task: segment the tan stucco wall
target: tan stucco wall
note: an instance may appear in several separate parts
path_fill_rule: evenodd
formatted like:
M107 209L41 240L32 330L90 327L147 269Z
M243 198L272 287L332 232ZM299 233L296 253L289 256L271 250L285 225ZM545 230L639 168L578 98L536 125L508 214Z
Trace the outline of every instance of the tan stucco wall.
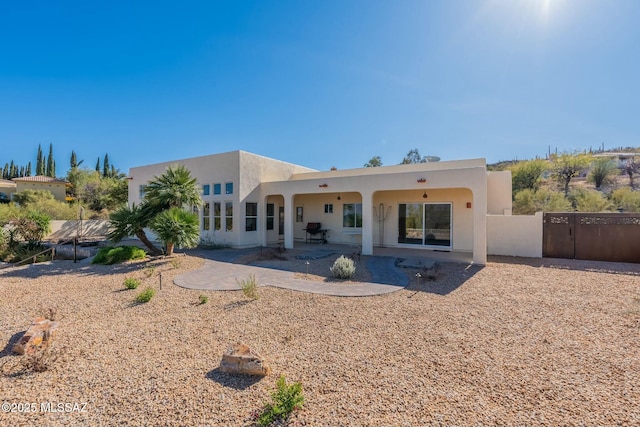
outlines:
M511 171L500 171L496 172L488 172L487 181L487 194L488 198L487 203L487 213L491 215L511 215L512 209L512 182Z
M487 231L488 253L494 255L502 255L524 257L533 257L538 258L542 257L543 233L543 216L542 212L538 212L534 215L513 215L515 216L491 215L487 215Z
M66 183L50 183L30 182L16 181L16 193L29 189L34 190L45 190L51 192L56 200L62 201L66 201Z
M10 200L12 199L12 195L16 192L16 185L14 184L6 184L6 185L0 182L0 192L1 192L5 193Z

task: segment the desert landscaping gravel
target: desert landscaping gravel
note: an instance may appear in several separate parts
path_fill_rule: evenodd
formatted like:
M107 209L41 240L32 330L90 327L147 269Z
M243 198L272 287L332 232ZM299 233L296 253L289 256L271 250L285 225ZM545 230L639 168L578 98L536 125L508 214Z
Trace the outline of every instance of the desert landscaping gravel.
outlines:
M63 261L0 271L0 387L0 402L12 404L37 403L36 413L0 412L0 426L252 426L251 414L266 402L279 374L303 384L306 405L290 419L290 425L329 426L640 426L640 265L571 261L494 258L484 267L446 264L435 281L413 280L407 289L377 297L339 298L261 286L258 300L247 300L240 291L192 291L172 285L173 276L202 266L203 259L188 256L169 259L148 260L116 266L96 266ZM11 346L36 316L55 306L59 328L52 351L57 357L44 372L23 371L21 357L10 354ZM273 371L266 378L232 377L217 370L223 351L233 342L242 341L261 352ZM40 403L84 403L84 412L41 412ZM148 286L156 288L156 296L146 304L133 304L134 296ZM141 278L142 284L137 290L124 290L125 277ZM201 293L208 297L207 304L198 304Z

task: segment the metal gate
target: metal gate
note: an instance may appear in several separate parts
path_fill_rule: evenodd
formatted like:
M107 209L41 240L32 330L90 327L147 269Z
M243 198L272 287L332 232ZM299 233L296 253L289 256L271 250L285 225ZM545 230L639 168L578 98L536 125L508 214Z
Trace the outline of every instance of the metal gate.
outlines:
M640 263L640 214L628 213L545 213L543 231L543 257L607 261Z

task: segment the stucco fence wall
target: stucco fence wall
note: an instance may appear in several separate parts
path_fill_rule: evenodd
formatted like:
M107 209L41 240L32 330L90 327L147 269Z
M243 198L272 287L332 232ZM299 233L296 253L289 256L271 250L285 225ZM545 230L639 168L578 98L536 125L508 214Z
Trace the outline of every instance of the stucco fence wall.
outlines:
M45 238L48 240L60 241L61 240L68 240L77 236L79 232L79 220L51 220L51 233ZM87 238L107 236L109 229L109 220L82 220L82 236Z
M501 255L540 258L542 257L543 237L543 212L538 212L534 215L487 215L487 253L490 255Z

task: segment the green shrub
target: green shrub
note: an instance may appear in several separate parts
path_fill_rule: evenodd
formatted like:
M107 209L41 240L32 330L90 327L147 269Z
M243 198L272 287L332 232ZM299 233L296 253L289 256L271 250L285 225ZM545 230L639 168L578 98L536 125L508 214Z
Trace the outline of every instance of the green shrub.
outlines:
M343 255L341 255L334 263L330 270L334 277L342 279L348 279L352 277L355 273L356 269L355 265L352 259L348 258Z
M140 304L149 302L153 297L155 295L155 291L153 288L149 287L135 297L135 302L139 304Z
M577 212L603 212L611 210L611 203L599 191L586 189L575 189L570 194L570 198L573 202Z
M199 301L201 305L206 304L208 301L208 297L205 295L201 294L199 297Z
M513 213L517 215L532 215L539 211L546 212L572 212L573 208L571 202L565 197L563 193L542 188L535 192L529 189L521 190L515 194L513 206Z
M125 279L124 284L126 288L132 290L132 289L136 289L140 284L140 280L137 279L132 277L129 277Z
M243 293L246 297L255 300L259 299L258 298L257 285L257 281L255 275L251 274L248 279L240 281L236 279L236 281L241 288Z
M276 382L276 390L271 394L272 402L265 405L264 410L257 416L257 423L261 426L268 426L277 421L286 421L290 414L295 410L302 409L304 402L304 397L301 383L297 382L288 385L282 374Z
M635 191L626 187L615 190L611 195L611 200L617 209L621 209L625 212L640 212L640 191Z
M133 246L120 246L114 247L101 248L92 261L92 264L99 264L110 265L126 261L145 258L146 253L143 249Z

